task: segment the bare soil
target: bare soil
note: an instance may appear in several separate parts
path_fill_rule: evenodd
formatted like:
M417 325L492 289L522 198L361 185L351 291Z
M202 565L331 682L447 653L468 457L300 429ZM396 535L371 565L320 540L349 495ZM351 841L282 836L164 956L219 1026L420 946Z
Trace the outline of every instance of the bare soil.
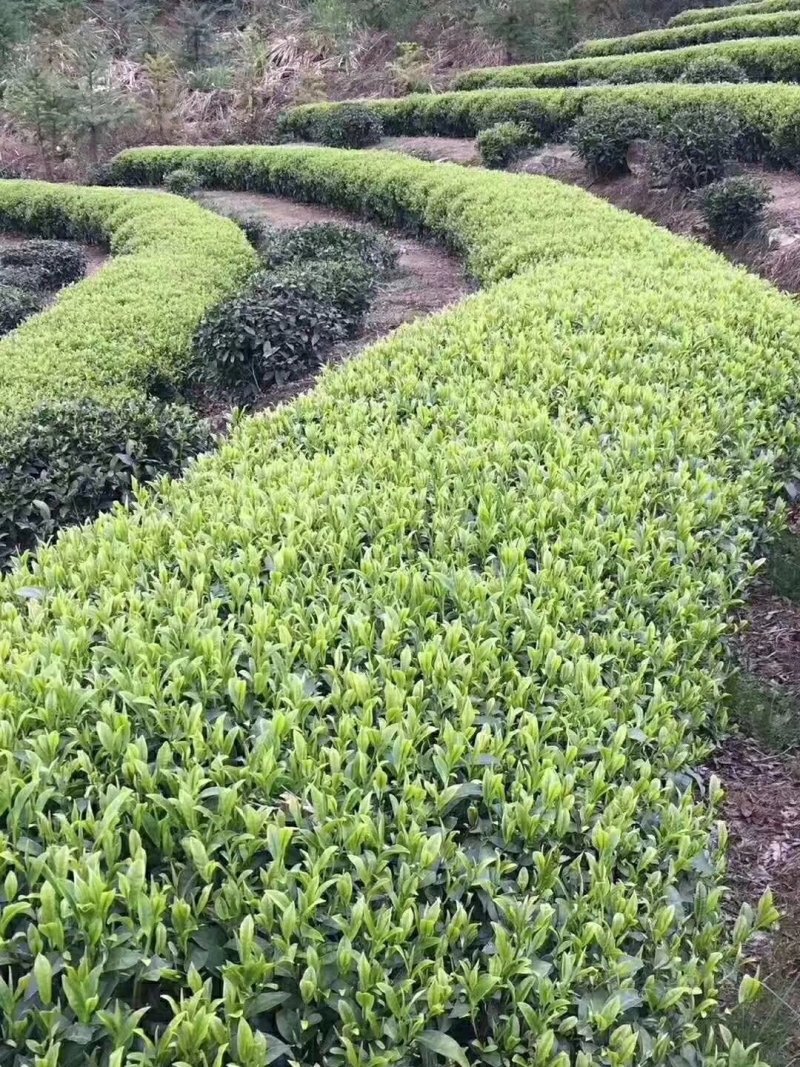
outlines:
M460 261L437 246L396 233L391 233L400 253L396 270L379 285L358 337L335 347L326 363L335 364L350 358L367 345L387 335L404 324L431 314L459 301L474 288L467 278ZM318 205L297 202L271 195L214 190L199 193L197 198L204 206L220 212L258 218L275 227L287 228L327 221L350 223L358 221L345 212ZM319 374L312 374L266 391L258 408L270 409L310 390Z
M380 149L400 152L421 159L434 162L451 162L460 164L477 166L481 165L481 158L474 140L459 138L437 137L420 137L405 136L401 137L385 137L377 147Z

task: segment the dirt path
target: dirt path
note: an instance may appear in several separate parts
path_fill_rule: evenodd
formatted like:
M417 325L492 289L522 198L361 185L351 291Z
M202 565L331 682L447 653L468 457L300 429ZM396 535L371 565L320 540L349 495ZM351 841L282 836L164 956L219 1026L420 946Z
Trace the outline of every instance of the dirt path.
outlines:
M433 244L409 238L401 233L391 233L399 250L398 268L379 286L358 337L353 341L336 346L328 358L328 363L343 362L368 345L404 324L436 312L460 300L475 288L469 281L459 260ZM315 223L331 221L351 224L360 221L348 213L319 205L302 203L271 195L255 193L209 190L196 195L199 203L221 213L258 219L277 228L291 228ZM271 408L309 390L318 375L310 375L266 392L260 408Z

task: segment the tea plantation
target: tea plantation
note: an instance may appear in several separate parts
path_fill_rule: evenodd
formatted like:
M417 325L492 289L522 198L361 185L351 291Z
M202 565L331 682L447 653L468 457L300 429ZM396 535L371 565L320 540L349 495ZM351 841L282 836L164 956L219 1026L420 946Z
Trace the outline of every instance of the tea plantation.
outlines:
M0 464L13 510L21 434L37 481L57 466L78 479L94 444L74 429L151 421L130 505L111 507L101 493L54 538L17 558L0 583L0 1064L16 1067L267 1067L479 1067L752 1067L765 1061L731 1031L725 1011L759 990L748 961L752 933L772 929L778 916L769 893L737 910L725 887L727 838L716 777L700 770L726 727L727 636L777 514L784 468L799 446L800 314L792 299L717 254L575 188L543 178L419 161L394 152L279 145L128 149L111 162L105 189L0 181L0 219L7 230L106 243L114 259L0 341ZM443 313L411 324L322 376L313 391L269 413L237 418L225 441L204 439L183 390L207 316L254 284L259 259L240 225L152 188L183 185L268 194L340 209L383 228L433 238L461 256L481 290ZM470 73L454 91L369 104L386 132L473 135L496 121L526 121L551 140L597 100L647 107L655 122L698 104L734 109L748 134L743 156L793 164L800 88L788 85L715 84L460 91L481 84L572 84L590 64L683 63L698 47L726 50L781 75L800 45L780 36ZM285 116L284 134L313 138L350 104L311 104ZM743 4L741 19L783 18L796 4ZM37 537L40 508L30 493L23 502ZM686 14L675 26L705 25Z

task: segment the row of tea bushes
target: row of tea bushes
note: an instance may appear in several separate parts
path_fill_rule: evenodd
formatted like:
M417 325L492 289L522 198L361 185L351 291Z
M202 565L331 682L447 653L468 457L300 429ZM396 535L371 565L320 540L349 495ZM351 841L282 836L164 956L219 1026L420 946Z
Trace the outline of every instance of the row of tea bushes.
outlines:
M685 10L674 16L668 21L667 26L687 25L694 23L703 23L728 18L734 15L746 15L800 10L800 0L753 0L753 2L719 6L708 8L694 8Z
M800 159L800 86L748 85L670 85L612 86L560 89L492 89L436 94L419 94L400 98L364 102L379 115L387 135L430 135L471 137L499 122L516 122L529 127L545 142L561 139L586 108L594 102L645 107L655 123L666 120L679 112L717 108L734 116L742 131L740 148L743 158L764 158L774 163L793 165ZM284 135L302 139L312 137L320 118L349 104L323 103L296 106L281 117L281 128Z
M572 86L594 81L617 83L631 83L647 81L675 81L697 60L712 58L730 61L740 68L749 80L757 82L795 82L800 80L800 38L788 36L727 41L654 52L634 53L627 55L569 59L551 62L476 69L464 72L455 79L453 87L456 91L492 87L547 87Z
M642 32L620 37L599 39L582 42L571 49L570 56L579 57L588 57L656 51L734 39L787 36L797 34L800 27L800 11L796 11L739 15L733 7L729 18L713 20L707 23L694 23Z
M726 620L751 570L748 560L770 510L775 454L796 446L800 318L791 301L707 251L559 183L365 152L249 147L125 152L114 168L128 180L152 181L180 164L199 168L213 184L293 195L416 227L462 250L489 288L440 316L413 324L324 379L316 392L269 418L245 420L218 454L201 459L184 479L141 493L140 505L66 534L0 586L4 845L1 855L4 1039L58 1063L218 1064L315 1063L321 1067L469 1065L575 1067L692 1063L748 1067L759 1059L715 1025L721 987L751 930L775 919L768 898L730 929L722 915L725 830L715 827L716 783L701 797L694 773L720 720Z
M80 522L130 490L133 481L180 469L186 458L208 444L208 432L185 408L156 401L151 394L170 396L188 369L194 333L205 311L236 289L257 264L257 257L236 225L178 198L136 191L76 187L24 181L0 181L0 226L45 237L106 243L115 256L101 272L63 292L54 306L24 324L0 342L0 559L0 564L68 522Z

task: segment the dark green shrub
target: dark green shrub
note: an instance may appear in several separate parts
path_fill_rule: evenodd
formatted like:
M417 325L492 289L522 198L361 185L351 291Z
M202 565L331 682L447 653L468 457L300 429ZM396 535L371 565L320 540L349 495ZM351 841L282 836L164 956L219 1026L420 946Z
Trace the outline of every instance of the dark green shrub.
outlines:
M147 483L164 474L178 474L189 459L213 445L209 427L187 407L139 399L114 408L89 400L73 401L44 405L31 413L22 430L0 436L0 566L5 566L17 551L29 549L64 526L84 521L130 495L134 480Z
M90 186L110 186L114 184L113 177L113 168L111 162L105 162L92 165L89 170L87 175L86 184Z
M4 266L0 265L0 285L10 286L35 292L48 289L46 269L39 266Z
M372 287L371 274L364 265L354 260L338 262L301 263L286 265L279 271L265 271L253 277L242 295L223 303L207 316L201 325L196 338L197 376L232 391L244 400L251 399L265 388L298 378L318 367L324 353L330 346L354 333L366 307Z
M164 176L163 183L166 189L173 194L188 197L193 193L202 188L204 183L201 175L192 167L182 167L169 172Z
M267 233L270 229L269 225L262 219L256 216L231 214L229 216L241 229L252 246L258 250Z
M267 267L274 268L286 263L325 259L356 259L377 273L384 273L396 265L398 253L395 245L390 239L374 230L329 222L309 225L289 230L268 229L259 245Z
M610 100L591 101L581 116L576 120L570 138L577 152L592 174L598 177L609 177L626 172L627 167L627 154L631 144L636 139L648 136L653 124L652 113L642 106L634 103Z
M660 124L656 130L657 154L657 166L670 183L685 188L699 188L722 177L726 166L737 158L741 129L739 121L733 113L723 108L703 105L681 109Z
M56 289L78 280L84 276L87 264L86 257L82 250L67 242L50 240L32 240L20 245L0 250L0 265L14 267L32 267L41 272L41 286L45 288Z
M710 55L695 59L688 64L679 80L690 83L712 83L716 82L735 83L743 83L749 80L743 68L733 61L721 56Z
M502 168L508 166L517 159L528 149L535 147L541 143L538 134L525 123L507 121L497 123L479 132L475 141L483 162L488 168Z
M734 241L740 239L763 219L764 209L771 198L770 191L760 182L748 176L734 176L710 184L702 191L701 202L703 215L713 234L723 241Z
M314 124L312 135L314 140L328 146L346 148L363 148L377 144L383 136L383 123L379 115L369 107L358 104L351 104L320 115Z
M23 321L41 308L41 303L35 295L25 289L6 284L0 284L0 334L4 334L15 328Z

